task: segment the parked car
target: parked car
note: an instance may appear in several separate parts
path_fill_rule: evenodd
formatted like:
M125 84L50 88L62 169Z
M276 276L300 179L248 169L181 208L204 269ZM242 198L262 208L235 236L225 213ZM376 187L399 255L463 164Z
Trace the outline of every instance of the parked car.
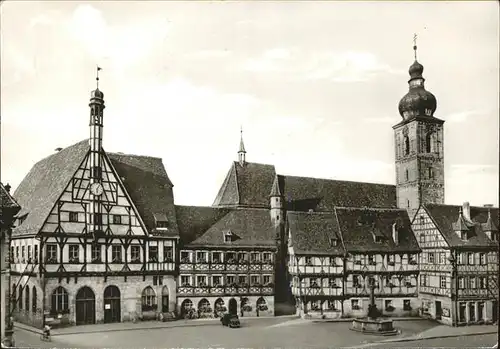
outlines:
M221 323L223 326L227 326L231 328L238 328L241 326L240 323L238 316L234 314L224 314L221 318Z

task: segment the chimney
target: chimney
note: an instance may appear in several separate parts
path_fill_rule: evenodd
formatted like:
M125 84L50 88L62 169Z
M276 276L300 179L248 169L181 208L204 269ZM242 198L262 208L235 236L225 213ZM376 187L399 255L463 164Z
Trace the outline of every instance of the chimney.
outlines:
M394 243L397 245L399 244L399 240L398 231L399 227L397 223L397 222L392 225L392 235Z
M8 194L9 193L10 193L11 186L7 183L4 187Z
M470 206L469 202L464 202L463 205L463 215L466 220L470 221Z

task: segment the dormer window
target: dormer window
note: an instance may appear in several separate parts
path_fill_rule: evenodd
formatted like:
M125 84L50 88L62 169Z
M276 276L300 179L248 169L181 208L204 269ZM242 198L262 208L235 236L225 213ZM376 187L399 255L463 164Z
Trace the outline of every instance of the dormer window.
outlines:
M330 238L330 246L334 247L337 246L338 241L337 238Z
M460 239L464 241L468 240L468 236L467 231L461 231L459 232L460 234Z
M494 241L498 241L498 232L491 232L491 240Z
M168 225L169 221L165 213L155 213L154 216L156 229L168 229Z
M231 231L226 231L222 233L224 234L224 241L225 243L229 243L233 241L233 235Z

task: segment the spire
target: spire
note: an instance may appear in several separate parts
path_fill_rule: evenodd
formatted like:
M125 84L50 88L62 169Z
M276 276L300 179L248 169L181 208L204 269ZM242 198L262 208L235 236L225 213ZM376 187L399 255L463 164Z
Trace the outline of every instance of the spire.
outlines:
M414 55L415 61L417 61L417 45L416 43L417 39L417 35L415 32L414 35L413 39L414 47L413 45Z
M270 196L271 197L281 197L282 195L279 186L278 176L276 175L274 179L274 180L271 191Z
M245 163L245 157L246 151L244 146L243 135L243 131L241 126L240 131L240 145L238 153L239 162L242 167Z
M101 69L98 65L97 67L96 78L96 89L100 88L99 87L99 72L102 68Z

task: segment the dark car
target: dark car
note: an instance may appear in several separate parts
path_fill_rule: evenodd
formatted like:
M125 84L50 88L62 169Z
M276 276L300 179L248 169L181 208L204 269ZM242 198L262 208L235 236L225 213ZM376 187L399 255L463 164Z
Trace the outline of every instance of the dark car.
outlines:
M238 316L233 314L224 314L221 318L221 320L220 320L223 326L227 326L231 328L239 328L240 326L240 322Z

